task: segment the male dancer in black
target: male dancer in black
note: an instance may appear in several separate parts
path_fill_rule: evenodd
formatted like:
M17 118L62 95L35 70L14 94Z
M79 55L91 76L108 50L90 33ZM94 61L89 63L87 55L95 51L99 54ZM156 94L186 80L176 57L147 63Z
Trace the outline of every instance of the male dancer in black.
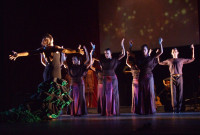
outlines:
M173 111L175 113L180 113L182 104L183 96L183 79L182 72L183 64L187 64L193 62L195 58L194 57L194 47L192 43L191 47L192 51L192 58L190 59L178 58L178 56L179 52L178 52L177 48L172 49L171 53L173 58L165 60L166 61L160 62L159 57L158 59L158 63L161 65L168 65L169 67L170 74L171 92L171 99Z

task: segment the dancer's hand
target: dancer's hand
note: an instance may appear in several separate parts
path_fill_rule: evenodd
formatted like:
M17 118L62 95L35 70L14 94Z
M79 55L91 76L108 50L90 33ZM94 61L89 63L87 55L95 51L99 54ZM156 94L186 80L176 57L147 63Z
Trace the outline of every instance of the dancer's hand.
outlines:
M163 39L161 38L159 38L159 44L161 45L163 41Z
M91 42L90 42L92 49L90 53L93 53L95 49L95 45Z
M194 45L193 44L190 46L192 50L193 48L194 50Z
M130 40L129 43L129 48L132 48L133 44L133 40Z
M157 53L161 50L157 49L156 52Z
M95 50L95 43L94 45L91 41L90 43L93 51Z
M151 49L149 49L149 54L150 56L153 50Z
M81 45L79 45L78 49L78 53L81 53L79 54L84 55L84 51L85 50L81 49Z
M127 56L130 56L130 54L127 50Z
M18 55L18 53L14 51L11 52L14 54L10 55L9 54L9 59L12 60L16 61L15 60L17 59Z

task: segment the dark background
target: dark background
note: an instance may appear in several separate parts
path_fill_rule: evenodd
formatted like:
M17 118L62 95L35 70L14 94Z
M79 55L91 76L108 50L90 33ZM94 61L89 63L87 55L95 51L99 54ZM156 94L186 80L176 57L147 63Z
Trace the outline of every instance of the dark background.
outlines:
M52 2L49 0L32 1L24 0L4 0L1 17L1 29L2 33L1 40L1 70L0 77L1 75L0 100L0 110L4 110L19 104L19 103L23 102L24 98L29 96L37 90L37 85L43 81L42 75L44 67L40 62L40 56L34 56L18 58L16 61L9 61L8 56L13 50L19 52L36 49L40 47L42 37L45 33L49 33L53 35L55 44L69 48L76 49L79 44L85 45L89 48L89 42L93 41L96 45L96 52L99 56L100 50L99 31L98 0L86 0L82 1L70 0L61 0ZM183 72L184 74L184 98L190 98L194 97L194 93L197 92L198 84L198 77L200 70L200 45L195 45L195 51L196 60L192 63L184 66ZM131 74L124 74L122 71L125 65L125 58L124 58L121 65L118 67L116 72L119 80L120 102L122 106L127 106L131 104L131 85L132 79ZM156 88L156 93L159 93L163 88L162 79L163 79L169 76L168 66L157 66L154 70L154 76ZM180 53L180 57L186 58L191 57L191 51L189 46L178 47ZM161 61L170 57L171 48L164 48L164 53L161 57Z

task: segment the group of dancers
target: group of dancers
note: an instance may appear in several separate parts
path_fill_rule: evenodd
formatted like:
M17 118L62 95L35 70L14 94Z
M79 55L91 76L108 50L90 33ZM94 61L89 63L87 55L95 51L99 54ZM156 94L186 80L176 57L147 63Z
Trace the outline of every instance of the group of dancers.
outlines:
M124 37L121 42L122 52L117 58L112 56L112 53L110 48L105 49L104 54L105 58L100 60L92 57L95 49L95 45L91 42L91 50L89 54L85 46L83 46L83 50L80 45L77 50L68 49L58 46L54 45L53 37L49 33L43 37L41 44L43 46L37 50L18 53L13 51L13 54L8 56L11 60L15 60L19 57L27 56L37 54L41 54L41 62L45 67L43 74L44 82L48 81L52 81L57 83L61 78L61 65L64 65L68 72L71 78L70 85L71 90L69 95L72 102L69 106L71 115L76 116L86 115L87 111L85 95L85 86L83 78L89 68L96 72L98 81L98 92L97 96L98 106L98 112L103 116L120 115L120 104L119 99L118 80L116 75L115 70L122 59L126 54L124 46ZM194 47L195 46L191 45L192 51L192 58L188 59L178 58L179 51L176 48L172 49L171 55L172 53L173 58L160 62L159 57L163 53L162 38L160 38L159 41L160 49L157 50L155 55L150 54L147 44L142 46L142 57L136 57L134 53L131 49L127 52L127 56L126 63L130 68L132 72L133 77L132 86L132 104L131 111L134 113L143 115L156 113L155 101L154 84L154 80L152 71L157 64L169 66L171 82L171 95L173 111L175 113L179 113L181 108L183 96L183 80L182 71L183 65L194 61ZM80 58L80 54L84 56L84 52L86 56L86 59L83 63ZM100 67L98 68L94 66L94 61L97 61ZM67 60L69 54L73 54L72 58L71 60ZM47 107L55 108L56 104ZM130 44L132 49L133 43L131 40ZM131 57L134 59L132 60L128 59Z

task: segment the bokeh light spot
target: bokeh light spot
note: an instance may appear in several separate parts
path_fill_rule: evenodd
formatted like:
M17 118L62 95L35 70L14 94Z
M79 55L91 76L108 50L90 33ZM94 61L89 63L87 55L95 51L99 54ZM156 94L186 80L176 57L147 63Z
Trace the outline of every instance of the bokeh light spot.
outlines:
M143 36L144 34L144 32L141 28L140 30L140 35Z
M186 9L182 9L181 12L184 16L186 13Z
M121 11L121 7L117 7L117 10L118 12Z
M169 0L169 4L172 4L173 2L173 0Z
M168 24L169 22L169 20L165 20L165 24Z
M164 15L167 16L169 15L168 12L165 12Z

